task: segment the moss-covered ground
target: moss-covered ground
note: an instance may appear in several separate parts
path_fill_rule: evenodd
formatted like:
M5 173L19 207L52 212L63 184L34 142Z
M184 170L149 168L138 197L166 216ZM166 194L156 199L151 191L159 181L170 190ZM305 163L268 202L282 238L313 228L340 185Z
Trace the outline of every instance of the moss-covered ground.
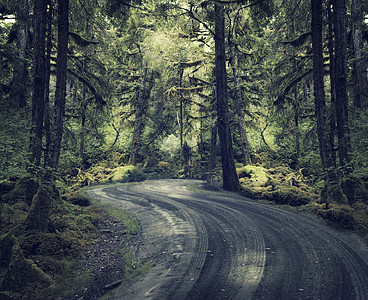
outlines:
M53 299L60 297L67 299L89 286L89 294L85 291L85 296L105 293L108 286L113 286L147 271L151 265L133 253L134 238L140 231L140 227L136 220L124 211L118 211L109 206L93 203L80 189L85 186L102 183L139 181L149 178L153 173L157 177L172 177L172 172L167 164L162 163L148 168L128 166L116 166L112 168L97 166L85 171L80 170L73 179L69 179L68 185L60 185L58 190L51 185L40 184L29 179L22 179L15 182L5 181L0 184L0 299ZM269 167L258 165L238 165L237 172L242 188L241 193L246 196L269 202L290 209L314 214L345 230L353 230L363 235L368 241L368 197L367 184L362 180L351 178L335 184L312 184L300 171L296 172L285 166ZM112 266L107 266L97 251L106 247L106 240L110 246L109 256ZM96 276L96 271L93 267L100 264L101 277ZM93 287L105 286L105 290L94 291ZM119 274L118 280L114 277L109 278L108 273ZM220 175L216 173L210 175L218 181ZM119 239L108 237L113 232L114 237L119 236Z
M367 183L359 179L354 178L346 179L339 183L329 184L322 182L319 184L312 184L311 181L304 177L301 170L297 172L285 166L280 166L273 168L269 168L259 165L249 165L247 166L238 166L237 171L242 188L241 193L246 196L259 199L265 200L285 208L301 211L319 216L335 226L345 230L351 230L361 234L368 242L368 196ZM317 188L321 186L324 188Z

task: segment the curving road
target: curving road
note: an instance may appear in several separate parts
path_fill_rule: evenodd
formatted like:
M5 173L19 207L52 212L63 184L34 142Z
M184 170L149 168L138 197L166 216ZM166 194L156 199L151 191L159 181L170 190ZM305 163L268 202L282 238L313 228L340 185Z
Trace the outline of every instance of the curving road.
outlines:
M155 266L142 278L131 286L118 288L105 299L279 299L368 299L368 248L359 238L350 233L338 231L312 217L283 210L246 198L231 193L209 191L204 188L204 182L192 180L156 180L135 184L122 184L95 188L89 191L92 196L117 207L126 209L136 215L142 226L140 251L145 253L147 259L155 261Z

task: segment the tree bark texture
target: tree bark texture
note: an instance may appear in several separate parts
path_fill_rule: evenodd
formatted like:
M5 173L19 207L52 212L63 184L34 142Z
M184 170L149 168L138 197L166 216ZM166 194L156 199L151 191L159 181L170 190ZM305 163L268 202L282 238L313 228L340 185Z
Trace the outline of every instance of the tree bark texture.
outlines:
M215 49L216 83L217 106L218 122L218 131L219 135L221 156L223 176L223 188L227 190L234 191L238 190L240 186L235 166L229 121L228 112L227 76L226 69L225 42L225 24L224 9L220 4L215 4Z
M140 81L140 86L138 96L138 101L137 110L135 114L135 120L133 136L132 144L131 153L129 160L129 164L132 165L136 165L137 160L137 156L142 128L142 119L145 107L146 95L146 86L147 68L143 68L142 75Z
M68 16L69 14L69 0L58 0L58 47L57 62L55 99L54 112L54 118L52 139L51 148L51 166L54 170L58 168L61 146L63 130L63 122L65 110L66 87L67 75L67 60L68 46L69 24Z
M339 161L340 165L346 165L350 160L351 145L350 141L348 119L348 106L347 83L347 52L346 29L346 4L345 0L335 0L333 9L334 13L335 52L335 69L336 91L336 115L337 125L338 145Z
M367 108L368 104L368 87L367 68L367 64L363 58L363 50L364 46L363 41L363 37L362 22L363 18L362 1L360 0L352 0L351 4L352 24L352 33L353 45L354 57L352 73L353 88L354 100L354 106L357 108Z
M43 123L45 105L44 101L45 81L45 45L46 23L46 0L34 0L34 39L33 62L33 83L32 106L32 111L29 148L30 152L30 162L37 166L40 165L42 150L42 145Z
M88 89L84 86L83 85L83 90L82 94L83 94L81 106L81 121L80 138L79 151L79 155L81 163L82 168L84 168L85 164L85 141L86 125L85 127L86 119L86 108L87 110L86 89Z
M336 158L335 143L336 121L336 109L335 111L336 94L335 65L334 42L333 23L334 25L332 8L334 0L329 0L328 15L328 43L330 66L330 75L331 97L331 102L329 112L330 121L329 124L330 126L329 141L331 149L331 159L334 167L336 167Z
M184 166L184 133L183 114L183 108L184 110L183 103L183 96L181 92L180 95L180 113L179 117L180 135L180 165L182 170ZM182 82L184 70L182 67L179 71L179 86L182 87Z
M312 12L312 40L313 62L314 98L315 96L315 108L317 120L317 130L322 167L326 169L332 166L331 153L331 149L329 141L329 134L327 123L327 116L325 99L324 80L324 64L323 59L322 36L322 0L311 0Z
M235 99L237 111L238 126L241 140L242 158L244 166L249 163L249 149L248 142L246 125L245 120L245 115L244 111L242 107L242 96L240 87L240 83L238 73L238 58L237 53L234 49L234 54L232 58L232 66L234 81L235 95Z
M210 172L216 168L216 164L217 134L218 133L217 126L217 113L216 104L217 104L215 100L216 96L215 91L213 93L213 101L211 104L212 109L211 114L211 131L210 152L209 164L208 168Z
M52 25L53 9L52 0L47 0L48 4L47 18L46 39L46 49L45 72L45 104L44 123L45 139L46 143L45 146L44 161L44 165L47 166L50 159L51 134L51 112L49 95L50 93L50 87L51 65L52 39Z
M18 57L14 65L13 77L11 85L10 96L10 106L17 108L24 108L27 103L27 97L28 67L26 61L26 53L28 44L29 18L29 5L28 0L20 0L19 4L17 16L17 41Z

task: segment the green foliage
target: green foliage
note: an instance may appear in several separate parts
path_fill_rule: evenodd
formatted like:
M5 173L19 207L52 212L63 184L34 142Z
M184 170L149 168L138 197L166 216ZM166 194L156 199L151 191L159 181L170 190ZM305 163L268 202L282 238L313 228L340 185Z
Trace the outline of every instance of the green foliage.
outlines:
M368 112L363 110L353 112L351 135L352 143L353 154L352 152L352 161L354 168L353 175L358 178L368 178L368 152L366 151L368 148Z
M167 136L167 137L163 139L159 146L160 151L164 160L171 161L172 161L179 158L178 157L180 149L180 139L177 135L172 134Z
M143 258L141 257L136 258L133 254L128 252L124 255L124 259L126 263L126 267L125 280L129 281L135 279L136 277L145 275L153 265L153 263L145 263Z
M146 176L143 171L139 168L135 166L125 166L123 167L117 167L115 171L110 178L111 181L118 182L137 182L142 181L146 179Z
M27 124L27 119L24 112L6 111L3 106L0 110L1 119L0 124L0 179L4 180L11 178L22 178L28 176L26 171L28 154L27 151L28 137Z
M139 223L136 218L125 210L123 209L116 209L116 207L112 205L106 204L108 203L103 203L93 199L91 199L92 204L97 207L100 208L110 214L110 215L123 222L126 229L127 233L131 235L135 235L139 233L141 231L141 227Z

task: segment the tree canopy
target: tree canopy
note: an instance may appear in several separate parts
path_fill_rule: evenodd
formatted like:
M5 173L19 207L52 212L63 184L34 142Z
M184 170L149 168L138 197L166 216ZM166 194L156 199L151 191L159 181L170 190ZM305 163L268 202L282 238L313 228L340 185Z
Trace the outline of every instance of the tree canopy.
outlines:
M361 1L237 1L128 1L106 0L80 2L72 0L64 9L68 18L63 17L63 2L19 0L15 2L1 1L1 91L2 129L1 134L2 180L36 171L34 167L50 167L63 176L94 165L118 155L122 164L149 166L162 162L169 163L177 176L202 176L217 170L221 163L229 159L232 163L261 164L278 163L303 172L317 182L332 168L339 178L350 176L366 178L365 134L367 95L362 86L367 85L366 22L367 5ZM224 14L222 40L216 30L217 14L216 8ZM28 130L9 136L11 129L29 122ZM220 155L225 139L233 150ZM16 153L28 154L29 162L21 161ZM222 119L222 96L225 100L226 118ZM232 176L227 173L229 166L223 166L224 179ZM217 52L216 47L222 47L223 55ZM218 81L222 75L225 86Z

